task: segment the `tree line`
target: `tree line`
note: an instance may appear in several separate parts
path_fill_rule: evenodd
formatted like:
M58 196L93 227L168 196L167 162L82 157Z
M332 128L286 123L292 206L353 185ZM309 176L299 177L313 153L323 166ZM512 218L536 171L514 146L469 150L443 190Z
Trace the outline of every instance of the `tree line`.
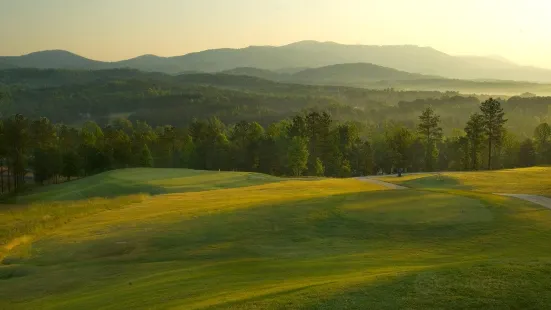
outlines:
M328 112L309 111L272 123L265 127L254 121L241 121L228 126L215 117L202 120L195 119L187 127L161 126L154 128L144 121L131 122L120 117L103 127L90 120L78 128L52 122L44 117L32 120L20 114L2 120L0 128L1 192L20 190L25 182L25 175L31 171L37 184L53 183L96 174L107 170L134 167L188 168L206 170L245 171L259 172L282 176L313 176L346 177L368 175L376 173L390 173L398 169L413 172L422 171L471 170L521 167L551 163L551 128L546 122L538 125L532 138L520 140L505 129L506 117L500 102L491 98L480 104L480 112L472 114L463 130L457 130L451 135L444 137L439 117L431 106L424 109L414 126L390 124L367 135L362 134L361 126L353 122L336 122Z

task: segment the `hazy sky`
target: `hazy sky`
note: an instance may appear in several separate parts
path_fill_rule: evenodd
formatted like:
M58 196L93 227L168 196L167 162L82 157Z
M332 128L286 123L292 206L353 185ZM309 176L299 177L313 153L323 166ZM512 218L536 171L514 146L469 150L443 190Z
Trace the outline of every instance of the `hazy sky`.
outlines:
M0 0L0 55L19 55L45 49L65 49L90 58L101 60L119 60L146 54L165 56L181 55L190 52L222 47L245 47L251 45L281 45L302 40L332 41L349 44L412 44L432 47L451 54L464 54L483 55L498 54L519 63L551 68L551 0L546 0Z

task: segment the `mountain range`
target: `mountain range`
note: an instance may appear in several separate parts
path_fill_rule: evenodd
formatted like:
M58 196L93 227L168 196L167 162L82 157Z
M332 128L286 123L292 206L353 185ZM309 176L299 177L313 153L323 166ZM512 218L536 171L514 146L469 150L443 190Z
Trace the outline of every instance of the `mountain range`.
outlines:
M88 59L70 52L60 50L42 51L20 56L0 56L0 69L21 68L41 68L94 70L121 68L130 68L144 71L177 74L189 72L205 72L209 73L225 71L229 73L233 70L255 70L255 77L262 72L270 79L276 79L280 76L301 73L294 78L316 75L316 69L310 71L306 69L323 67L326 72L332 70L338 75L342 73L343 67L330 67L339 64L346 64L348 69L360 63L369 65L369 69L376 70L386 66L385 74L394 79L395 73L402 79L413 79L434 76L457 79L507 80L541 82L551 82L551 70L536 67L520 66L498 56L481 57L475 56L452 56L429 47L422 47L411 45L378 46L372 45L344 45L331 42L303 41L282 46L252 46L240 49L232 49L226 48L209 50L172 57L161 57L153 55L145 55L130 59L116 62L105 62ZM356 72L362 76L361 69L355 68Z

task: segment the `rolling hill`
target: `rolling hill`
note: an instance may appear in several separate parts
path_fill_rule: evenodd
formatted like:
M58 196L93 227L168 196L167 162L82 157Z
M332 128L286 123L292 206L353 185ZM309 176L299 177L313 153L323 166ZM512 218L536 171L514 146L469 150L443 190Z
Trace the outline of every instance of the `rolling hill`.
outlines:
M0 63L19 67L36 68L71 68L88 69L129 68L175 74L188 71L217 72L239 68L255 68L275 71L282 70L289 72L296 72L295 68L314 68L346 63L368 63L413 73L462 79L492 79L526 81L551 82L551 70L517 65L498 57L461 57L449 55L429 47L422 47L411 45L381 46L367 45L346 45L329 42L303 41L283 46L254 46L238 49L214 49L172 57L163 57L148 55L112 63L95 61L64 51L45 51L17 57L0 57Z
M401 71L367 63L352 63L350 64L340 64L311 69L307 69L296 73L291 76L289 80L291 81L311 83L332 84L338 85L341 84L359 84L363 82L367 83L377 81L413 80L434 78L433 77Z
M393 191L378 185L354 179L287 179L252 173L194 171L182 169L127 169L113 171L67 183L42 188L18 200L17 204L0 207L0 309L149 309L153 308L194 309L546 309L551 301L549 290L551 268L548 244L551 237L551 211L528 202L477 191L479 184L471 183L472 188L440 186L434 191L434 183L458 184L468 176L434 177L412 189ZM549 168L530 173L531 182L548 180ZM491 179L498 172L484 172ZM517 178L525 176L525 170L520 170Z
M222 74L234 75L247 76L251 76L274 81L290 81L292 76L291 74L280 73L264 69L260 69L251 67L241 67L239 68L235 68L230 70L226 70L219 72Z
M49 50L45 51L37 52L21 56L8 56L0 57L0 63L4 63L15 67L24 68L33 68L46 69L50 68L63 69L81 69L92 70L105 69L110 67L109 63L88 59L70 52L61 50Z

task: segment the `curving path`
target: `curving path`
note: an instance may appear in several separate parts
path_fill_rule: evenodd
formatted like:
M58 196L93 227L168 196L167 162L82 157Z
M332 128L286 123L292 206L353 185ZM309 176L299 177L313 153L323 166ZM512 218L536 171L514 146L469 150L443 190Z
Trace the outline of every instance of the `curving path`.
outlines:
M551 198L536 195L520 194L513 194L495 193L498 195L517 198L520 199L534 203L547 208L551 209Z
M496 193L493 194L497 195L511 197L523 200L542 206L546 208L551 209L551 198L546 197L537 195L521 194ZM378 180L373 177L358 177L359 180L379 185L395 190L400 190L409 189L406 187Z

